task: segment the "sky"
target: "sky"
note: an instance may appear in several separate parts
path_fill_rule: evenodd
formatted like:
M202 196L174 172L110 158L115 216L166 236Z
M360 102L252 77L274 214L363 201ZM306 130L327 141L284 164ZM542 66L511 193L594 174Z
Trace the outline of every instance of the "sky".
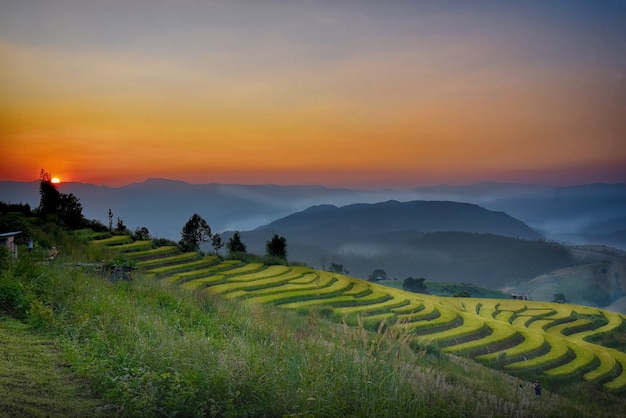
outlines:
M626 1L464 1L200 0L28 0L0 0L0 180L37 181L41 168L64 181L120 186L153 178L169 178L193 183L288 184L316 184L334 187L391 188L490 181L562 185L626 181Z

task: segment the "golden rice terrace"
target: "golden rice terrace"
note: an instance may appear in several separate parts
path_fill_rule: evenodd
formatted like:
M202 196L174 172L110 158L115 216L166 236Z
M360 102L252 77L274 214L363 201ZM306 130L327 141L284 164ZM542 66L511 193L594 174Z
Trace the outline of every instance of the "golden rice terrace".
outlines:
M337 319L346 318L349 323L360 317L365 325L376 326L384 320L387 325L410 330L421 344L437 344L444 352L469 357L488 366L500 368L513 375L567 380L580 379L593 383L611 392L626 392L626 353L590 342L589 337L623 328L626 320L624 315L590 307L537 301L469 298L450 298L411 293L339 274L298 266L268 266L261 263L246 263L236 260L224 260L212 255L203 257L196 253L181 253L174 247L149 248L148 242L131 243L129 239L113 238L93 242L117 248L135 260L142 273L188 288L250 303L271 304L284 308L304 311L317 310Z

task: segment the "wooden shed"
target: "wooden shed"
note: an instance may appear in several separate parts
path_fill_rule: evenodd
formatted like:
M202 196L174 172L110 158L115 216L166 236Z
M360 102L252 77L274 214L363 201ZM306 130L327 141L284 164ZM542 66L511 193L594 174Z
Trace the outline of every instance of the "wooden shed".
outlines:
M17 258L18 252L18 246L14 238L22 232L20 231L16 231L13 232L0 233L0 245L8 248L14 258Z

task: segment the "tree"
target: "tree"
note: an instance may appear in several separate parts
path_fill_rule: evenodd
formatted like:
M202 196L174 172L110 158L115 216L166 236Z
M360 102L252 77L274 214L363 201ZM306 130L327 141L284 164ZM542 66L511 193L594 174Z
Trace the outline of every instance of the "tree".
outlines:
M59 196L58 213L61 220L71 229L79 229L85 225L85 219L82 213L82 206L78 198L74 195L72 193L66 194L61 193Z
M129 231L125 224L124 224L122 219L118 217L116 227L113 232L116 234L121 235L127 234L130 232Z
M464 290L463 291L455 292L453 295L453 297L463 297L467 298L471 297L471 295L468 291Z
M213 248L214 248L216 254L220 252L219 251L224 245L224 243L220 235L218 234L214 234L211 239Z
M275 257L286 260L287 258L287 242L285 237L279 236L275 233L272 238L266 242L266 253L268 256Z
M61 194L51 180L51 175L42 169L40 175L40 203L38 209L39 215L44 219L53 214L57 215L60 220L68 227L72 229L77 229L83 227L86 221L82 213L82 206L78 198L72 194Z
M387 280L387 275L384 269L376 269L368 276L368 280L372 282L376 282L382 280Z
M229 240L227 247L229 253L235 253L240 252L244 253L248 250L247 249L246 245L241 241L241 237L239 231L235 231L233 235Z
M555 293L553 297L553 302L560 303L567 303L568 301L566 298L564 293Z
M328 270L330 272L332 272L340 274L349 274L349 272L344 268L343 264L339 264L332 262Z
M50 174L42 169L40 173L40 203L38 209L39 214L45 219L48 215L57 213L59 206L61 195L56 186L52 183Z
M198 251L200 248L200 243L208 241L212 237L210 225L200 216L195 212L189 219L184 226L181 233L181 244L186 248L192 251Z
M149 229L146 227L137 227L134 232L133 237L134 240L146 240L150 239L149 233Z
M404 280L403 285L403 289L411 292L418 293L426 293L427 289L425 283L425 278L415 278L409 277Z
M108 212L108 226L109 232L113 233L113 213L111 209L109 207Z
M21 231L22 233L15 237L16 242L20 244L25 244L30 237L31 231L30 233L31 228L23 215L16 213L0 213L0 233Z

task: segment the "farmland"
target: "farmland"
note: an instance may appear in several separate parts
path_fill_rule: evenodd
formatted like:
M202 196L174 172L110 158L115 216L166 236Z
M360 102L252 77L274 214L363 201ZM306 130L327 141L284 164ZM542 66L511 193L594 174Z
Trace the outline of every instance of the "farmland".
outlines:
M596 418L624 416L623 360L614 354L623 349L623 317L589 309L569 317L553 307L536 308L523 301L449 298L414 294L341 275L245 254L226 258L198 253L181 253L177 246L165 241L136 241L83 231L62 231L51 227L63 249L58 259L42 262L45 252L26 252L0 272L0 301L3 313L14 318L0 322L0 332L11 333L11 325L20 320L24 338L8 338L5 352L9 366L3 376L0 404L4 416L23 416L26 407L32 416L169 416L256 417L279 416L463 417L470 416L530 417L571 416ZM543 397L536 398L529 380L541 378ZM33 362L30 357L44 351L54 356L48 361ZM52 388L47 377L59 375L61 365L64 377ZM519 368L527 359L537 363L532 371ZM61 395L81 392L80 398ZM25 376L33 382L24 386ZM37 339L37 347L27 346ZM546 318L554 320L548 328Z
M157 280L166 280L203 293L252 304L268 304L303 313L316 312L334 321L355 325L360 324L367 329L374 330L384 327L409 332L416 343L423 345L435 345L443 352L472 359L485 365L528 380L539 379L556 384L575 381L586 382L612 393L626 393L626 352L589 342L604 334L622 332L626 326L626 318L620 314L583 306L523 300L480 298L451 298L412 293L339 274L316 270L303 266L273 266L236 260L222 260L215 256L201 256L196 253L177 253L161 249L147 250L140 243L135 247L126 240L120 238L106 242L113 248L120 247L141 269L142 273Z

